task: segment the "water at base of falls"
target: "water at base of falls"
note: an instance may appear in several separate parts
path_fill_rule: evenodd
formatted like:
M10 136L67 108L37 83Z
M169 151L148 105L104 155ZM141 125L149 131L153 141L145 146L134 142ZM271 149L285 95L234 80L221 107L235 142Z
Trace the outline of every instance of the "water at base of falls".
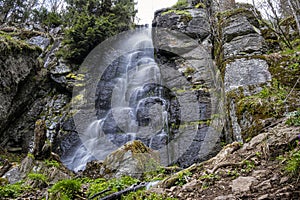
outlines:
M81 144L73 148L69 154L61 157L63 162L69 169L76 171L83 170L87 162L94 160L104 160L106 156L127 142L137 139L141 141L151 148L158 149L167 144L169 139L169 116L170 102L164 98L163 93L164 93L161 81L160 69L155 62L154 57L154 53L151 35L151 29L141 29L139 34L130 36L136 42L129 45L134 45L137 50L128 53L120 58L107 69L103 75L104 79L99 81L99 86L110 84L111 89L106 91L104 87L99 89L98 99L105 99L104 101L110 101L110 106L100 106L99 113L102 113L97 120L91 123L81 135ZM109 81L106 76L116 67L120 71L119 75L114 75ZM108 97L103 94L109 93ZM102 98L101 95L106 96Z

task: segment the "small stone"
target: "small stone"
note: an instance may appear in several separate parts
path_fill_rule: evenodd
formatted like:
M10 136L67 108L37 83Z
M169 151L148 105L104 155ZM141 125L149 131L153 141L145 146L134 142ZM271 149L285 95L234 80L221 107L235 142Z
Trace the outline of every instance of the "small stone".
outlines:
M262 200L269 199L269 195L267 194L263 195L258 198L258 200Z
M257 179L253 177L238 177L238 178L232 181L232 192L236 193L249 192L253 183L257 182Z
M289 179L289 177L285 176L286 177L282 177L280 180L280 184L282 184L286 183Z
M236 199L233 194L229 194L231 195L223 196L219 196L214 199L215 200L235 200Z
M267 172L267 170L257 170L252 172L252 176L258 179L260 179L266 176Z
M169 192L174 192L175 191L177 187L176 186L172 186L169 190L171 191Z
M256 189L259 191L262 191L272 188L272 186L270 180L267 180L257 185L255 188Z

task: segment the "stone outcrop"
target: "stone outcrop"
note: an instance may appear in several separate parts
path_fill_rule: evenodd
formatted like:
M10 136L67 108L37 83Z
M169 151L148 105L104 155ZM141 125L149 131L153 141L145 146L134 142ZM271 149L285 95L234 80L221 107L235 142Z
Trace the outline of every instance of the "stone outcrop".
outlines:
M72 123L71 114L69 115L71 94L69 93L72 89L74 82L80 78L76 73L71 73L72 67L60 58L55 55L62 46L60 42L61 29L56 28L47 34L34 30L18 29L4 26L0 35L1 54L0 83L0 144L11 152L28 152L34 139L34 132L36 120L41 119L45 122L45 132L48 142L45 147L50 151L48 147L53 146L52 150L58 153L63 154L70 144L64 139L68 133L76 133L74 123ZM58 79L63 81L57 81Z
M0 72L0 130L1 146L5 146L9 143L14 150L18 147L22 152L22 147L28 146L28 139L27 141L27 145L22 146L28 137L25 132L24 128L30 128L28 127L19 127L19 131L10 132L9 129L10 125L14 124L19 117L30 108L30 106L42 93L39 88L42 75L41 74L41 66L38 59L37 59L41 52L40 47L32 46L22 41L14 39L9 36L2 35L0 38L1 53Z
M139 140L135 140L127 143L115 151L108 155L104 161L92 161L88 163L85 170L80 174L94 179L97 178L111 178L115 177L119 178L123 176L129 176L137 178L142 178L143 174L148 172L155 171L161 167L159 163L160 163L159 153L153 150L146 146Z
M234 10L229 10L218 14L219 37L222 42L215 48L222 49L219 55L219 63L224 79L224 86L227 98L226 99L228 107L229 129L227 130L234 140L242 141L251 135L242 135L254 127L259 127L259 124L263 124L266 123L245 113L241 116L242 113L238 113L239 108L238 103L240 99L236 97L242 95L235 95L238 93L242 93L243 97L250 96L257 94L261 91L264 85L270 84L272 77L269 68L269 64L264 56L267 49L266 43L261 34L259 24L257 20L250 9L242 7Z
M216 129L212 129L213 123L206 123L212 120L212 115L223 112L221 111L222 97L216 95L222 93L222 88L219 75L213 65L211 50L212 45L211 40L211 30L206 9L191 7L190 8L178 10L174 9L167 9L156 11L153 23L153 40L154 46L157 52L157 62L160 66L165 86L175 93L180 102L181 123L186 125L197 124L196 130L180 129L174 132L174 137L182 131L186 134L185 139L180 139L181 143L173 147L179 155L176 163L183 167L187 167L193 163L206 159L214 155L218 150L221 134ZM216 120L222 123L222 115L217 115ZM183 146L189 148L178 148L178 146ZM216 104L212 103L216 99Z

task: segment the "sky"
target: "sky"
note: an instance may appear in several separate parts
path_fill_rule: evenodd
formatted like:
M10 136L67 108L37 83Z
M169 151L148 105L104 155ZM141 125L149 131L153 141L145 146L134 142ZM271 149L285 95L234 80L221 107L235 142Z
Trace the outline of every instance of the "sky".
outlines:
M170 7L175 4L176 4L177 0L138 0L137 3L137 7L138 11L137 15L138 19L141 19L138 22L138 24L151 24L154 16L154 12L159 9L163 8Z
M137 11L138 9L137 18L141 20L138 20L137 23L140 24L151 24L154 14L155 11L162 8L170 7L175 4L176 4L177 0L137 0ZM252 0L236 0L236 2L252 3Z

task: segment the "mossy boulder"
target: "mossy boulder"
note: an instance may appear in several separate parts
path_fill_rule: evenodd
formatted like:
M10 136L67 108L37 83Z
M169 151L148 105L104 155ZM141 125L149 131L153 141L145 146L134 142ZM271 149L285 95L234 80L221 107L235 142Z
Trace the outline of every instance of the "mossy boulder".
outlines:
M150 170L156 170L159 166L159 154L146 146L140 141L136 140L127 143L123 146L114 152L107 156L103 163L105 165L106 171L110 173L110 176L117 177L117 178L126 175L138 178L142 177L143 173Z

